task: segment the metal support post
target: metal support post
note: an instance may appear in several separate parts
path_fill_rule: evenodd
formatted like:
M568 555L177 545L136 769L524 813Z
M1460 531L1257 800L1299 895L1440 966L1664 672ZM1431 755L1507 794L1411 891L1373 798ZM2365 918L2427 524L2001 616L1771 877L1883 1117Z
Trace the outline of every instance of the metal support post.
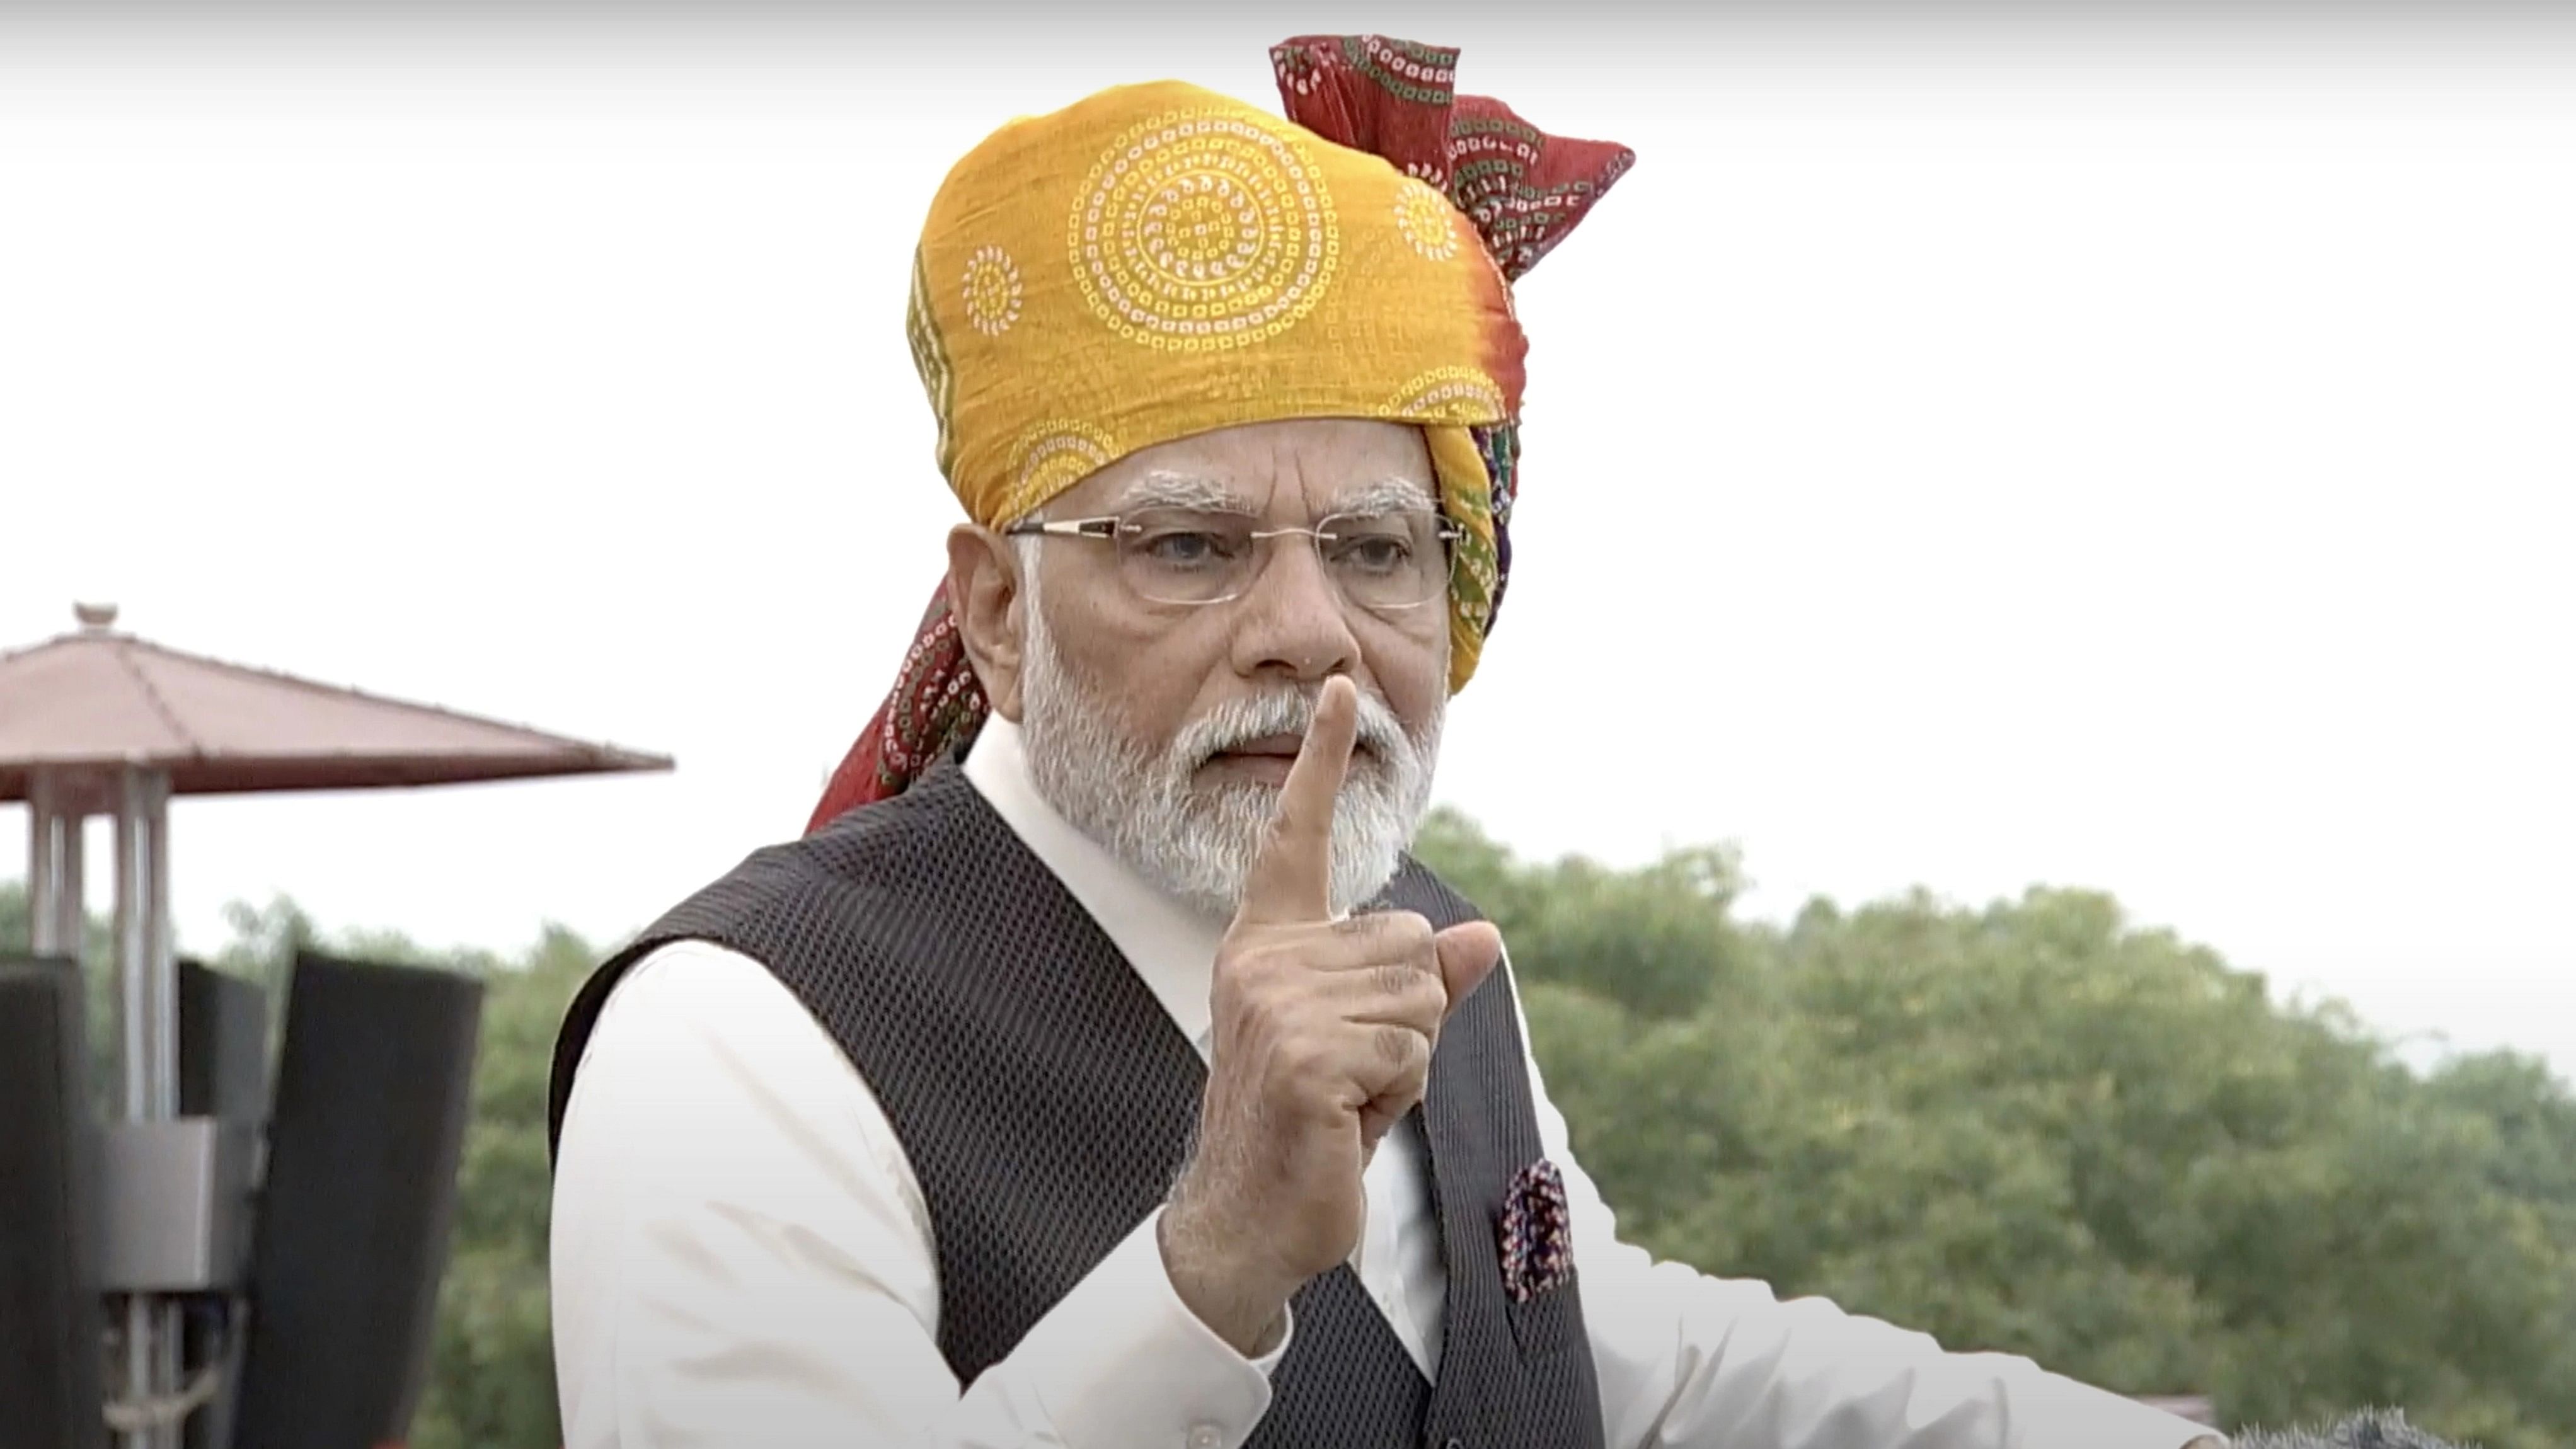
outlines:
M166 772L127 767L118 780L116 826L116 915L122 1044L120 1117L129 1122L167 1121L178 1115L177 976L169 920L167 886L167 807L171 784ZM178 1305L148 1292L129 1296L125 1314L124 1397L138 1404L173 1394L180 1384L182 1324ZM122 1449L179 1449L179 1424L121 1433Z
M74 782L55 769L37 769L31 775L29 794L31 822L29 893L32 955L81 959L84 919L83 816Z

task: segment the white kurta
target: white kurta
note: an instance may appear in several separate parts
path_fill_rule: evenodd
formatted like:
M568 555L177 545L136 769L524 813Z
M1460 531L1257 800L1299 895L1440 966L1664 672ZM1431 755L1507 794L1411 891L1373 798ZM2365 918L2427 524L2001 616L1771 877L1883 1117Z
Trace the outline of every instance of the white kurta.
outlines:
M1169 1286L1150 1218L975 1383L960 1386L936 1346L939 1294L929 1217L915 1175L871 1089L804 1006L759 963L701 942L658 949L612 992L588 1043L563 1126L551 1225L554 1334L566 1449L789 1449L1036 1449L1234 1449L1256 1428L1288 1337L1260 1360L1247 1360L1198 1322ZM1709 1277L1617 1241L1613 1215L1576 1161L1533 1061L1531 1084L1544 1151L1565 1173L1580 1286L1609 1445L1800 1449L2178 1449L2205 1429L2004 1356L1946 1354L1931 1340L1811 1299L1781 1303L1762 1283ZM1161 895L1054 813L1030 786L1017 729L997 717L987 722L965 766L972 784L1110 936L1186 1036L1208 1054L1212 962L1222 930ZM1445 1283L1423 1145L1409 1122L1383 1145L1366 1173L1366 1226L1351 1259L1359 1279L1424 1372L1437 1377Z

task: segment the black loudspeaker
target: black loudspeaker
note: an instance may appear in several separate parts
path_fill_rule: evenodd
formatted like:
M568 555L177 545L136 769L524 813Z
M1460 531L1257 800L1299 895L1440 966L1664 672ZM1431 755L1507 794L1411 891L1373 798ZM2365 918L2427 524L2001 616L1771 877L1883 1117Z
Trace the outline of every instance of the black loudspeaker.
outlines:
M98 1131L91 1106L80 972L74 962L0 956L0 1382L0 1449L103 1449L107 1436L101 1411L104 1320L99 1281Z
M265 1125L268 1091L269 996L258 984L184 959L178 963L179 1049L179 1112L184 1117L214 1117L250 1125L254 1136ZM223 1378L216 1396L185 1420L181 1449L231 1449L244 1345L220 1313L196 1312L187 1318L184 1359L189 1366L216 1365Z
M206 967L192 960L178 962L179 1048L179 1111L181 1116L207 1116L254 1123L263 1121L267 1111L269 996L257 983Z
M259 1449L356 1449L402 1443L425 1375L455 1199L455 1175L467 1117L483 987L477 979L450 972L354 962L298 953L274 1087L267 1166L254 1235L248 1338L234 1423L234 1443Z

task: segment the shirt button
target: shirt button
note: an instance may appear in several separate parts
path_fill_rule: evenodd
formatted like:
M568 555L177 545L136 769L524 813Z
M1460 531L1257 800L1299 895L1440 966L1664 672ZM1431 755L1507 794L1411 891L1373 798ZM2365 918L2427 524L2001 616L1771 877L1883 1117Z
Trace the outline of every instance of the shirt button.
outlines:
M1209 1425L1202 1424L1192 1428L1188 1436L1189 1449L1221 1449L1223 1437L1218 1429Z

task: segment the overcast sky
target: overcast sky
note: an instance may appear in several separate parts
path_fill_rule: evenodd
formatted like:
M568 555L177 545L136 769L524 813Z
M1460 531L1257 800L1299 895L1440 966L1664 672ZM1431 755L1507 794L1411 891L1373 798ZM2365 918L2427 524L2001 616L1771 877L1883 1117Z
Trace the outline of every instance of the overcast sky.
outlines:
M2568 934L2576 744L2576 29L2527 8L2194 9L2046 22L2020 9L1831 11L1832 19L1584 5L1560 21L1448 6L1204 6L1064 27L964 5L902 23L782 8L321 24L297 12L125 12L113 25L10 12L0 44L0 644L64 631L74 598L114 599L134 631L173 646L677 755L674 775L403 793L181 801L173 824L182 946L218 946L224 902L290 892L327 924L396 927L434 943L523 944L549 918L603 938L634 928L759 844L791 833L891 677L954 518L900 330L910 246L938 177L992 126L1118 82L1173 75L1275 107L1264 47L1292 33L1364 28L1465 47L1460 79L1554 130L1633 144L1641 165L1521 290L1533 352L1513 589L1483 671L1454 709L1440 791L1524 853L1642 862L1670 843L1735 841L1773 918L1818 892L1851 903L1916 886L1971 904L2041 883L2091 886L2289 989L2343 996L2388 1032L2545 1051L2576 1073L2576 949ZM0 811L0 876L24 870L23 813ZM107 903L107 836L92 827L93 902Z

